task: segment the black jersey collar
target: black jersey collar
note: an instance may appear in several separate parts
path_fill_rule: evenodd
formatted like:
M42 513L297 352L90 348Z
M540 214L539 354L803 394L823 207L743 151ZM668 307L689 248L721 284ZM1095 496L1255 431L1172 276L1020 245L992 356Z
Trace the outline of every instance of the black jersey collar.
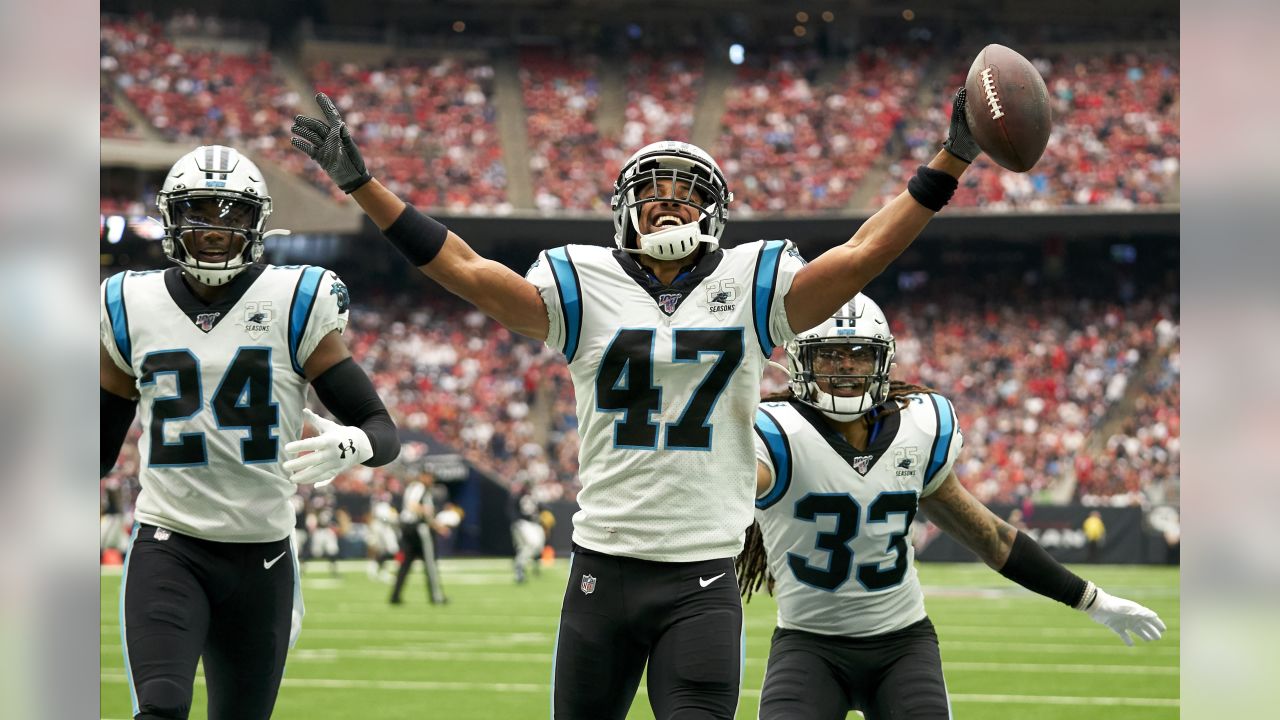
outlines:
M696 263L683 269L671 285L664 285L629 253L616 248L613 253L615 259L626 273L652 297L662 311L668 316L672 315L702 281L716 270L723 258L723 250L719 249L703 255Z
M221 296L211 302L207 302L194 293L184 278L180 267L171 267L164 271L164 279L167 290L177 306L196 326L206 333L210 332L220 321L226 317L231 309L243 296L265 269L264 264L253 264L232 279Z
M884 404L872 410L872 426L869 445L866 449L856 448L841 434L831 427L822 413L816 409L792 399L791 406L817 430L832 449L836 452L854 469L861 475L865 476L892 444L899 430L901 422L901 411L884 414Z

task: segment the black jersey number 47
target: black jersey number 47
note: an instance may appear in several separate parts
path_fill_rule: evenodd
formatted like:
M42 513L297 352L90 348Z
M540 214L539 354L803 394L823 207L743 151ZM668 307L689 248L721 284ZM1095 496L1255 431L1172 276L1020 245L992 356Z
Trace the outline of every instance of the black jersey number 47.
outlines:
M608 347L601 361L595 383L596 407L598 411L623 413L614 423L614 446L619 448L654 449L658 447L659 423L652 418L661 411L662 388L654 384L653 374L655 330L648 328L619 330ZM699 363L703 354L716 354L716 358L676 422L662 424L665 431L664 448L676 450L709 450L712 444L713 426L708 421L717 401L745 356L743 328L695 329L673 330L673 363Z

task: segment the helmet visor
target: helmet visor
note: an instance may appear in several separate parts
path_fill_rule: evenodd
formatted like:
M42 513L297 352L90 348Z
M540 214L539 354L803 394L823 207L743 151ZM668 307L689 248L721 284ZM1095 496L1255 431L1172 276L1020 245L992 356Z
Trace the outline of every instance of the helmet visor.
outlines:
M173 205L174 231L191 258L204 263L227 263L239 257L247 248L252 236L256 235L261 209L260 205L247 201L229 197L201 197L176 201Z
M697 220L703 227L703 232L710 234L707 221L723 211L723 193L709 177L697 170L660 167L657 162L646 164L626 181L619 193L625 204L625 210L634 213L633 217L638 219L644 205L655 202L676 203L693 208L697 213Z
M820 390L836 397L854 397L876 391L881 384L887 380L888 346L886 342L864 338L841 337L824 337L801 340L798 344L801 381L815 383Z

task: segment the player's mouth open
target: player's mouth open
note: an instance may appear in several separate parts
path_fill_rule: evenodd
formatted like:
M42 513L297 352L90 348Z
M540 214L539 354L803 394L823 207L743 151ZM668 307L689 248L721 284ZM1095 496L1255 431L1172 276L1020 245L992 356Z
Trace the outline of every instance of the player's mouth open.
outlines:
M685 224L685 220L681 216L670 214L664 214L656 217L652 222L652 226L656 228L675 227Z
M225 249L218 250L208 249L204 249L197 253L198 260L208 262L222 262L227 260L229 255Z

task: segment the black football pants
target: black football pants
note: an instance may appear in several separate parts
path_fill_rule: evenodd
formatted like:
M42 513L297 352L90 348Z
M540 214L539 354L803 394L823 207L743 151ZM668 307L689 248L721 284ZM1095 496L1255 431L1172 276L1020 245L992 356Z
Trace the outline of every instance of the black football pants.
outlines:
M266 720L272 713L282 677L289 644L297 569L289 538L267 543L225 543L202 540L147 525L137 525L122 574L122 642L135 719L186 719L190 711L197 661L203 658L210 720Z
M774 633L761 695L759 720L844 720L849 710L860 710L868 720L948 720L951 716L935 628L926 618L901 630L864 638L819 635L802 631L777 628Z
M733 720L741 684L743 652L742 608L732 558L686 563L662 563L600 554L576 548L564 597L553 665L553 716L555 720L622 720L628 713L647 662L648 697L657 720Z

